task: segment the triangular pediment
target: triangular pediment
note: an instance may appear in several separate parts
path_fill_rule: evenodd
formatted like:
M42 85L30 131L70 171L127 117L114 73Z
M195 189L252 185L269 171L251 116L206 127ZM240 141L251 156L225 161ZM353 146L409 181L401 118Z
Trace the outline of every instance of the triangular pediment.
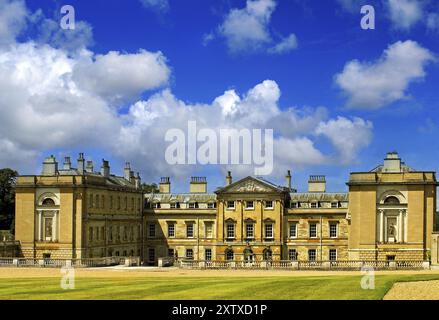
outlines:
M270 193L274 192L278 193L283 191L283 189L263 180L255 178L249 176L221 189L216 192L219 193Z

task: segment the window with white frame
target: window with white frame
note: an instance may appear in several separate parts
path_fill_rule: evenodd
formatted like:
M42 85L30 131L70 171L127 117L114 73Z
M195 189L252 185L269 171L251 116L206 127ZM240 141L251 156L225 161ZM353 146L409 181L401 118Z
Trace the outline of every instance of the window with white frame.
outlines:
M171 209L179 209L180 207L180 203L178 202L172 202L170 205Z
M208 209L215 209L216 207L216 203L214 202L209 202L207 205Z
M187 238L193 238L194 236L194 224L190 222L186 224L186 232Z
M265 208L268 209L273 209L273 201L266 201L265 204Z
M291 202L290 205L291 208L299 208L299 203L297 202Z
M186 257L187 259L191 259L192 260L194 256L193 253L193 249L191 248L187 248L186 251Z
M175 223L168 223L168 237L170 238L174 238L175 236Z
M207 261L211 261L212 259L212 249L208 248L206 249L205 250L205 260Z
M245 202L246 206L245 208L248 210L250 210L254 209L254 201L247 201Z
M290 222L289 227L289 237L292 238L297 238L297 222Z
M338 223L336 222L331 222L329 225L329 229L331 239L332 238L337 238L338 236Z
M309 249L308 252L308 260L311 261L316 261L316 249Z
M339 207L339 203L337 202L331 202L331 208L338 208Z
M194 209L198 208L198 203L196 202L192 202L190 203L189 204L189 209Z
M298 254L296 249L289 249L288 254L289 260L292 261L297 261L298 259Z
M317 238L317 223L312 222L312 223L309 224L309 237L312 238Z
M154 202L152 205L153 209L160 209L161 207L161 206L160 202Z
M246 223L246 238L249 239L254 239L254 223L252 222L248 222L250 223Z
M311 202L311 208L318 208L318 203L316 202Z
M235 207L235 202L233 201L227 201L227 209L234 209Z
M156 237L156 225L154 223L150 223L152 224L149 224L149 237L152 238Z
M337 250L335 249L330 249L329 252L329 260L332 261L336 261L337 259Z
M264 230L265 228L265 238L268 239L272 239L274 238L273 229L273 224L271 223L265 223Z
M226 224L226 235L227 239L234 239L235 237L235 224L230 222Z

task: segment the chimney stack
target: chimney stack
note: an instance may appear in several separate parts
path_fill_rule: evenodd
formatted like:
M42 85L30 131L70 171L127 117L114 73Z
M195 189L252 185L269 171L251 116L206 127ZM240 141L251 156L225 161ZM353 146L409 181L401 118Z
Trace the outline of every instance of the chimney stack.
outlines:
M168 177L162 177L159 186L159 192L162 193L167 193L167 194L171 193L171 187L170 178Z
M125 180L130 181L131 175L131 170L130 163L128 162L125 163L124 172L124 176Z
M109 161L107 161L103 159L102 158L101 175L104 177L109 177L110 175L110 170Z
M135 183L135 185L136 189L140 189L141 187L141 178L139 172L137 172L137 174L134 179Z
M130 171L130 180L129 178L130 183L135 184L135 178L134 171Z
M289 170L287 171L286 180L286 186L288 189L288 191L291 191L292 189L292 182L291 184L292 180L291 171Z
M43 170L42 175L47 176L53 176L57 174L58 174L58 164L55 157L52 155L51 155L44 160L43 165Z
M191 194L196 193L207 193L207 182L206 177L191 177L190 186L190 192Z
M308 191L311 193L325 193L326 191L326 180L325 176L321 175L311 175L308 182Z
M71 159L70 157L66 157L64 158L64 162L63 169L66 170L71 170Z
M79 153L79 156L77 162L77 167L78 171L81 175L84 174L85 168L85 164L84 153Z
M231 171L228 171L228 173L226 177L226 184L227 186L232 184L232 180Z
M86 167L86 171L90 173L93 173L94 171L93 161L89 160L90 161L87 161Z

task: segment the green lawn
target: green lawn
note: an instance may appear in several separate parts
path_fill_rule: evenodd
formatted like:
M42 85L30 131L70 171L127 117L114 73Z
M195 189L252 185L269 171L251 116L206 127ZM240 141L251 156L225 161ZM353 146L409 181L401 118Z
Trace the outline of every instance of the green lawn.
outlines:
M381 299L395 282L429 280L439 280L439 275L381 275L375 277L375 290L363 290L360 286L361 276L292 277L210 278L159 277L155 278L80 278L75 280L75 290L64 290L60 288L60 279L52 278L18 279L0 279L0 299L157 299L168 299L172 300L187 299L235 299L239 300L252 299Z

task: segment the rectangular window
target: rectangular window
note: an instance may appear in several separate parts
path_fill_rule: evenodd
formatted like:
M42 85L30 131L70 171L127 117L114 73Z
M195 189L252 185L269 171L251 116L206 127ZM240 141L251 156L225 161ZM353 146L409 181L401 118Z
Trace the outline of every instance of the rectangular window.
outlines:
M212 250L210 249L205 249L205 260L207 261L211 261L212 259Z
M295 222L291 222L290 225L289 234L290 238L297 238L297 223Z
M155 249L153 248L149 248L148 251L148 261L151 262L155 262Z
M330 249L329 252L329 260L332 261L336 261L337 259L337 250L335 249Z
M235 237L235 224L231 223L228 223L226 228L228 229L226 231L227 239L234 239Z
M175 256L174 249L168 249L168 257L174 257Z
M298 202L291 202L291 208L298 208L299 206Z
M311 208L317 208L318 207L318 203L316 202L312 202L311 204Z
M156 237L156 225L152 223L153 224L149 224L149 237L152 238Z
M331 204L331 208L338 208L339 207L339 203L337 202L332 202Z
M193 238L194 236L194 225L193 223L189 223L186 225L187 237L188 238Z
M179 202L175 202L170 204L171 209L178 209L180 208L180 204Z
M336 223L330 223L329 225L330 231L329 229L330 233L330 237L333 238L337 238L338 234L337 230L338 228L338 224Z
M309 237L312 238L317 238L317 223L310 223L309 226Z
M113 228L111 225L109 228L109 241L113 241Z
M273 201L266 201L265 204L265 208L268 209L273 209Z
M249 239L253 239L254 237L254 224L252 223L247 223L246 226L246 238Z
M227 209L234 209L235 207L235 202L233 201L227 201Z
M193 255L193 249L186 249L186 257L187 259L191 259L192 260L194 256Z
M246 201L246 208L247 210L254 209L254 202L252 201Z
M213 238L213 223L211 222L206 222L205 225L205 237L208 238Z
M289 259L289 260L293 261L297 261L298 260L298 256L297 251L296 249L289 249L288 253Z
M316 249L309 249L308 252L308 260L311 261L316 261Z
M216 203L212 202L214 203L208 203L207 207L208 205L208 209L215 209L216 207Z
M189 203L189 209L194 209L198 208L198 203L194 202L193 203Z
M93 241L93 227L89 227L89 241Z
M272 239L274 238L273 233L273 224L269 223L271 224L265 224L265 238L268 239Z
M160 202L155 202L157 203L153 203L152 207L154 208L152 209L160 209L161 207Z
M170 238L174 238L175 236L175 224L173 223L169 223L168 226L168 237Z

